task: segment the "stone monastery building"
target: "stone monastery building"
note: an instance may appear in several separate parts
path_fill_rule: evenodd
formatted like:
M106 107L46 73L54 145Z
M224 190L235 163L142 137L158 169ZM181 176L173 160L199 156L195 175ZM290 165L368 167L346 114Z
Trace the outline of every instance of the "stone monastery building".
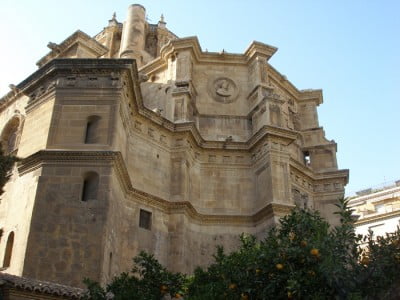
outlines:
M317 107L323 102L321 90L299 90L267 62L278 48L253 41L243 54L203 52L196 37L179 38L167 29L163 17L156 25L146 22L144 6L130 5L125 23L119 23L114 16L100 33L92 37L78 30L59 44L49 43L50 52L37 62L39 69L16 86L0 100L0 124L2 149L22 159L12 173L0 202L0 264L10 274L80 286L84 276L106 283L114 274L130 269L133 257L141 250L152 252L168 269L191 273L196 266L208 263L218 244L230 249L238 244L238 235L243 232L262 237L266 231L295 206L315 208L333 222L334 203L343 196L348 177L348 170L338 170L336 158L336 143L325 138L324 129L318 124Z

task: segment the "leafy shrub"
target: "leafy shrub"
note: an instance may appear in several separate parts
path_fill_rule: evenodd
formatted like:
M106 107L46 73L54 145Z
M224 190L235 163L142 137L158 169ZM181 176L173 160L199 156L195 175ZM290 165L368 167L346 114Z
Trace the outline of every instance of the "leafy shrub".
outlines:
M96 300L112 298L118 300L131 300L140 299L157 300L161 299L164 295L169 294L175 295L179 297L183 292L183 288L187 280L185 276L179 273L174 273L167 271L152 255L142 252L134 259L134 266L130 273L123 273L113 279L113 281L104 289L96 282L86 279L84 281L90 292L86 298Z

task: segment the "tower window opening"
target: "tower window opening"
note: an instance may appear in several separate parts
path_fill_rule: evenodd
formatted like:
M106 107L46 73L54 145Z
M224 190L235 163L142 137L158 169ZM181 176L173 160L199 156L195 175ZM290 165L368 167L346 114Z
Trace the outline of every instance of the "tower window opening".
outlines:
M306 166L310 166L311 165L311 161L310 154L308 151L304 151L306 152L303 152L304 158L304 163Z
M99 142L99 126L101 117L97 116L90 116L87 121L86 127L85 138L85 144L94 144Z
M84 177L82 192L81 201L86 202L90 200L95 200L97 199L97 195L99 182L99 177L97 173L95 172L88 172Z

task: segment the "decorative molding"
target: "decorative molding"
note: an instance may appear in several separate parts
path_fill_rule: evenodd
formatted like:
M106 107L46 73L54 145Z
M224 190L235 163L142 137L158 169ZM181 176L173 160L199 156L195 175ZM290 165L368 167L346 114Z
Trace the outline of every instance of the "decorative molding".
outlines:
M37 62L37 66L41 67L51 60L58 57L64 53L74 45L77 44L81 44L88 48L93 52L99 57L105 54L109 50L107 48L85 33L79 30L75 32L58 45L53 43L49 43L48 47L52 50Z
M397 211L381 214L369 217L365 217L356 221L354 225L359 226L369 224L375 222L381 221L394 218L395 217L400 217L400 210L397 210Z
M395 187L387 190L375 192L364 196L356 196L350 199L349 205L355 205L359 202L367 201L368 200L382 197L396 193L399 193L400 191L400 187Z
M128 199L132 201L137 201L142 204L151 206L164 212L170 214L182 213L189 217L194 221L203 224L215 225L220 224L225 224L241 226L254 226L264 220L273 216L282 216L288 213L295 206L288 204L282 204L272 203L268 204L252 215L239 215L209 214L199 213L189 201L169 201L135 188L131 185L131 180L121 153L112 151L70 151L48 150L41 150L19 162L18 169L20 176L49 164L59 163L84 162L95 162L99 164L111 164L116 171L119 181L124 192Z
M232 79L225 77L219 77L215 78L211 77L208 82L208 92L211 97L216 101L225 104L235 102L239 94L239 89L236 83Z

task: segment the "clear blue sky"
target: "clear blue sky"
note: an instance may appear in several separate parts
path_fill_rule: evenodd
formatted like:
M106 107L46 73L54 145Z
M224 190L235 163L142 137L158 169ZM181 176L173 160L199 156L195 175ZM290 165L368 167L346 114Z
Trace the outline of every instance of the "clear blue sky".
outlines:
M365 0L309 1L264 0L254 1L189 1L148 0L139 2L146 7L149 21L155 24L163 12L169 29L181 37L197 35L203 49L242 53L252 40L256 40L278 47L278 51L269 62L300 89L311 88L322 88L324 92L324 102L319 108L319 122L324 128L328 139L334 139L338 144L337 156L339 167L350 169L350 182L347 187L347 194L388 181L400 179L400 24L400 1L369 1ZM128 1L80 0L58 1L50 0L30 1L0 0L0 26L2 30L0 53L0 95L6 94L10 83L17 84L36 69L35 63L49 51L46 46L49 41L59 43L79 28L90 35L94 35L105 27L115 10L119 21L125 20L127 7L134 2Z

